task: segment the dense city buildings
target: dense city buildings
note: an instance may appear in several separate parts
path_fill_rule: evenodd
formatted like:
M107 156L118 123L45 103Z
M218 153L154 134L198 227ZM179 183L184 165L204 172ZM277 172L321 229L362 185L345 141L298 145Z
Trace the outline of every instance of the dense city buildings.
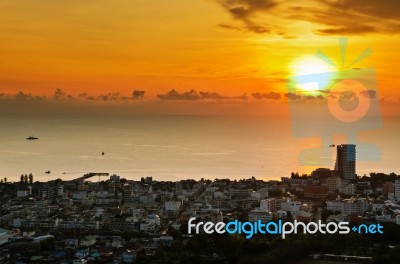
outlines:
M253 178L234 181L228 179L204 180L185 180L174 182L158 182L149 177L136 181L127 180L113 174L106 180L92 182L90 177L83 177L79 180L67 181L57 180L44 183L2 183L1 188L2 199L0 221L0 244L5 256L0 263L23 263L24 259L40 258L42 264L49 260L53 263L129 263L140 262L141 254L145 253L146 258L154 258L170 245L188 243L197 237L188 236L186 228L188 220L193 217L200 221L216 223L237 220L266 223L273 221L299 221L307 223L311 221L335 222L348 221L352 223L377 223L400 226L400 206L397 194L400 186L400 175L373 175L356 178L351 182L343 178L338 178L336 172L326 169L319 169L308 175L299 176L295 174L280 181L264 181ZM269 241L272 237L262 236L257 239ZM20 248L29 248L27 252L21 253ZM362 256L371 259L369 254Z
M247 221L267 224L272 221L293 222L308 222L365 224L378 223L388 230L382 238L371 237L364 241L363 250L356 250L359 246L357 237L347 235L346 240L352 241L352 259L372 263L376 245L399 244L400 228L400 176L393 173L389 175L374 173L360 177L355 175L355 145L338 145L335 169L318 168L308 175L292 173L290 177L282 177L281 181L273 180L265 181L254 178L238 180L221 179L205 180L158 181L149 176L138 181L125 179L119 176L106 173L90 173L76 179L67 181L60 179L47 182L1 182L0 187L1 204L0 219L0 263L158 263L160 256L171 255L171 263L187 263L188 256L202 252L199 263L228 260L232 254L242 254L242 249L224 251L212 246L207 246L205 252L198 246L194 253L191 247L205 234L191 235L187 229L189 219L195 218L195 222L203 223L208 222L215 224L232 221ZM299 250L298 258L348 259L349 249L341 251L332 251L336 244L327 237L318 237L327 247L313 244L314 236L309 234L308 250ZM276 240L276 236L258 235L256 241L269 245ZM216 237L209 236L206 243L220 239L223 246L229 244L229 236ZM171 253L172 248L179 248L184 251ZM241 242L244 246L246 238L242 237ZM294 235L293 239L305 239ZM249 257L243 254L243 260Z

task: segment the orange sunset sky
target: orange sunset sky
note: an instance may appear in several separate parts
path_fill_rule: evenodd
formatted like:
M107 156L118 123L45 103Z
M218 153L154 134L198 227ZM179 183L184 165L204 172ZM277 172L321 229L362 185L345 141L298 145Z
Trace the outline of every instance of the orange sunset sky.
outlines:
M138 100L152 104L167 102L169 108L186 101L221 107L221 102L230 105L246 104L251 111L260 111L259 105L278 104L286 100L286 81L290 76L321 72L325 70L337 70L313 56L319 48L339 66L341 57L338 45L338 37L348 37L346 62L352 62L369 46L373 54L353 67L374 67L377 71L379 94L384 115L396 113L400 96L398 85L400 6L396 0L377 1L373 0L328 0L320 1L308 0L294 1L272 0L94 0L2 0L0 4L0 98L2 102L29 101L44 101L87 102L135 104Z

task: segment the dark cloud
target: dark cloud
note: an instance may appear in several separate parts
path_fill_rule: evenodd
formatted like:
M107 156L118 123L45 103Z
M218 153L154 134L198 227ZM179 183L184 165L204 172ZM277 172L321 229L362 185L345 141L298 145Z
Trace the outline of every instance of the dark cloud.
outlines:
M108 95L102 95L98 97L100 98L100 99L104 101L107 101L109 99Z
M320 1L322 2L317 2L313 5L288 8L286 15L290 20L312 22L318 25L318 29L315 30L315 33L325 35L331 34L335 35L350 34L363 34L377 31L376 30L375 25L372 21L365 20L365 16L361 15L353 10L341 10L336 8L326 1Z
M117 100L121 99L121 94L119 92L115 92L113 93L109 93L107 94L110 100Z
M33 97L30 92L29 94L28 94L21 91L19 92L15 95L15 99L20 100L29 100L33 98Z
M281 99L281 94L275 92L271 92L269 93L253 93L252 96L254 99L260 100L265 99L277 100Z
M69 95L67 94L59 88L58 87L55 91L54 95L54 99L57 100L62 100L67 99L72 100L75 98L71 95Z
M294 1L272 0L214 0L228 12L237 23L227 23L218 24L218 27L231 30L237 30L245 32L264 33L271 33L283 36L285 38L292 38L297 37L289 34L285 28L285 23L293 25L292 21L304 21L319 25L314 33L325 35L358 35L372 33L396 33L400 32L400 5L398 0L320 0L309 0L301 4L301 5ZM280 23L274 23L274 20L280 20Z
M289 101L293 101L305 103L310 102L310 103L315 102L315 103L322 102L326 100L326 96L324 95L301 95L292 93L289 93L285 94L285 96Z
M136 99L135 100L139 99L143 99L145 94L145 91L135 90L132 93L132 99Z
M303 96L303 99L311 101L321 100L325 100L325 97L322 95L315 96L309 95L305 95L307 96Z
M272 0L217 0L235 19L250 19L254 14L262 11L266 11L276 6L277 5L276 1Z
M20 90L17 94L13 95L8 95L8 96L4 94L4 97L7 97L12 99L24 101L31 100L43 100L46 98L42 96L34 96L30 93L25 93L21 91Z
M350 35L367 33L376 32L376 30L374 27L366 25L348 25L350 26L342 27L344 26L337 27L333 27L325 29L321 29L317 30L317 33L323 34L342 35L350 34Z
M350 91L347 91L340 94L338 99L338 103L342 109L346 110L347 111L352 111L357 108L357 107L359 104L359 98L354 92Z
M380 1L374 0L338 0L336 1L325 1L329 6L338 10L345 12L352 10L362 14L378 18L387 19L400 20L400 6L398 0L378 0Z
M119 92L116 92L112 93L108 93L115 97L119 97L120 95L120 93Z
M343 0L325 1L327 0L321 2L322 4L322 8L311 8L307 10L302 9L302 12L307 11L306 19L325 25L327 27L317 30L317 33L323 34L342 35L346 34L351 35L356 35L370 33L395 33L399 32L400 16L400 6L398 0L383 0L379 1L373 0Z
M259 25L255 23L250 20L244 20L245 24L245 31L261 34L264 33L269 33L270 31L271 30L267 27L263 25Z
M78 98L82 100L82 99L84 100L88 100L93 101L97 99L93 96L90 96L88 93L84 92L85 93L80 93L78 94Z
M222 95L218 93L214 92L204 92L202 91L198 92L192 89L192 90L185 92L180 93L174 89L167 93L158 95L156 96L162 100L223 100L232 99L247 100L248 98L247 94L243 94L239 96L233 96L233 97Z
M5 101L41 101L46 99L46 97L44 96L35 96L30 93L20 91L15 94L0 93L0 100Z
M116 93L111 93L105 94L98 96L98 100L99 99L103 101L107 101L109 100L111 101L115 101L121 99L120 93L118 92L114 92Z
M233 99L246 100L248 100L249 96L248 98L248 95L245 93L239 96L230 97Z
M160 94L156 96L163 100L197 100L202 99L200 95L194 90L193 89L187 92L180 93L178 92L174 89L171 90L171 91L165 94Z
M264 13L269 10L277 6L277 2L273 0L216 0L227 12L229 12L234 19L241 22L243 26L239 27L223 24L219 24L218 26L223 28L239 30L252 32L257 33L267 33L271 31L267 26L259 24L254 22L255 15L259 13Z
M235 30L239 31L243 31L242 28L227 24L221 23L217 25L219 27L224 29Z
M263 33L267 33L270 32L269 28L265 26L256 24L250 20L243 20L244 24L243 26L237 26L225 24L218 24L217 26L224 29L234 30L238 31L247 32L259 33L259 34Z
M261 93L253 93L252 95L254 99L255 99L259 100L264 99L263 94Z
M83 101L115 102L122 101L135 100L139 100L143 99L145 95L145 91L139 90L134 90L131 96L123 96L118 92L104 94L98 95L91 95L85 92L79 93L75 100L74 96L68 94L61 90L62 89L57 88L53 96L48 98L38 96L34 96L30 93L26 93L21 91L14 95L1 93L0 98L2 100L40 100L69 101L74 100L78 102ZM159 94L156 96L162 100L223 100L234 99L247 100L248 96L245 94L238 96L231 97L215 92L202 91L198 92L193 89L189 91L179 92L173 89L165 94Z
M368 91L364 91L360 92L360 96L367 98L373 99L377 99L377 91L375 90L366 90Z
M230 97L229 96L225 96L217 93L215 92L200 92L200 96L204 99L230 99Z
M56 100L60 100L64 98L65 98L66 94L59 88L57 88L54 93L54 99Z
M302 98L302 96L292 93L287 93L285 96L290 100L301 100Z
M347 91L341 92L339 95L339 99L348 100L353 100L357 98L357 96L353 91L349 90Z

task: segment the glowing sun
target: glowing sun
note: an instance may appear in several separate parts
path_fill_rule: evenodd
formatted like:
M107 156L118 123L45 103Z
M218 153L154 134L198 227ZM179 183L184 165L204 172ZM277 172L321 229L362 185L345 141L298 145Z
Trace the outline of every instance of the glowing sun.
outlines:
M290 66L290 71L295 81L298 76L316 76L315 81L303 83L303 82L296 84L297 88L305 92L314 92L325 89L330 83L334 77L334 73L336 70L334 67L315 57L309 56L300 58L293 62Z

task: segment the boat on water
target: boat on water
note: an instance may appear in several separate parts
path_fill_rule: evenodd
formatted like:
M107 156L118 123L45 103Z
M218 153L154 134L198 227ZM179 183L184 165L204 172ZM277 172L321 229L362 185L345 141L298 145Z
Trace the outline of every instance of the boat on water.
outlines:
M36 140L39 138L31 136L25 139L29 140Z

